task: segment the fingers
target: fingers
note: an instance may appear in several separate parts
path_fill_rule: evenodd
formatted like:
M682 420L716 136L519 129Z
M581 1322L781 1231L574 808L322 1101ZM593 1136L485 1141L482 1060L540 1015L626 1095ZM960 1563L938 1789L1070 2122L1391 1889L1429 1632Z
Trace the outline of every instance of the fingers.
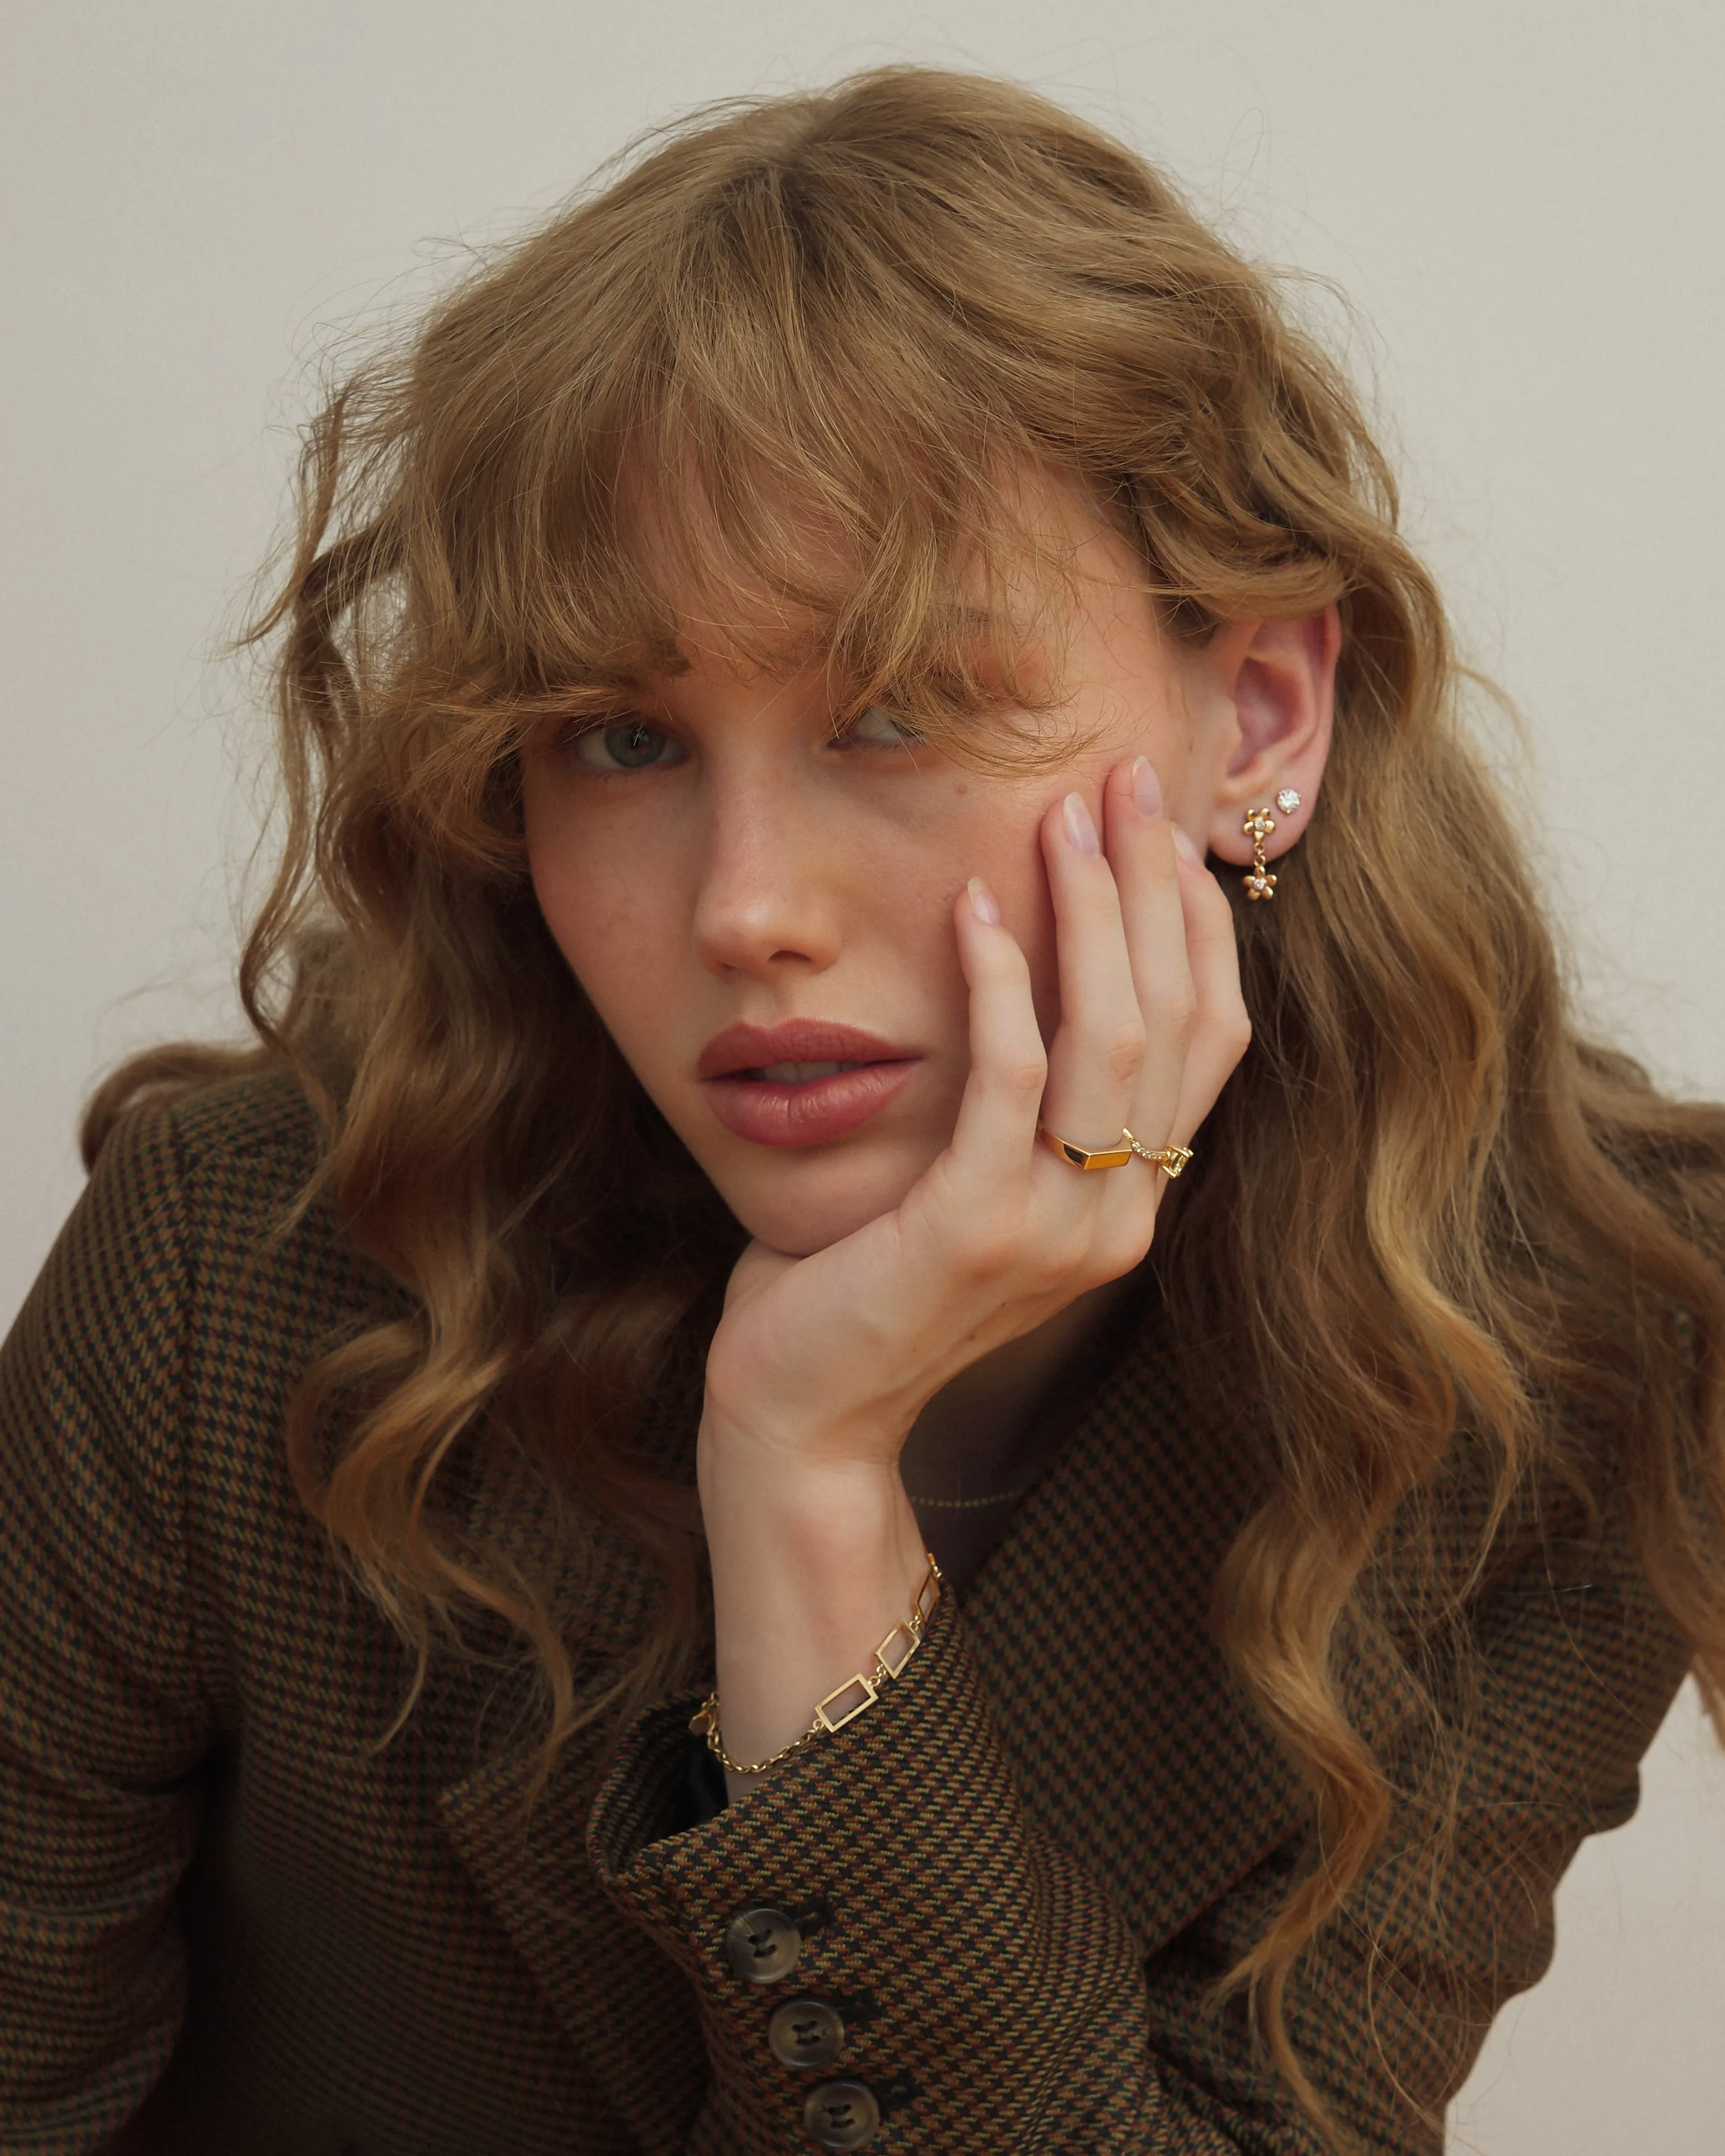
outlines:
M1145 1242L1166 1178L1137 1165L1086 1174L1033 1144L1037 1121L1086 1148L1109 1148L1127 1127L1149 1147L1190 1142L1249 1040L1230 902L1194 849L1163 815L1157 775L1142 758L1111 773L1098 800L1102 829L1084 798L1070 793L1045 813L1040 836L1054 906L1060 1018L1045 1055L1025 958L983 887L974 882L954 907L961 959L970 990L971 1071L942 1173L950 1193L998 1224L1051 1204L1070 1226L1101 1209L1128 1241L1128 1228Z
M980 880L973 878L955 903L955 920L961 963L969 989L970 1072L960 1104L949 1158L957 1177L999 1193L1015 1178L1021 1183L1027 1169L1047 1072L1047 1060L1036 1018L1027 963L1019 944L1003 926L993 897Z
M1042 820L1042 847L1054 902L1060 995L1060 1024L1050 1049L1042 1119L1050 1129L1089 1149L1114 1146L1137 1095L1147 1045L1146 1026L1122 917L1122 895L1089 806L1076 790L1052 806Z
M1159 782L1145 759L1111 772L1101 792L1106 855L1099 859L1070 841L1076 821L1062 808L1045 819L1044 840L1057 916L1061 1023L1051 1047L1044 1121L1082 1144L1105 1146L1123 1124L1150 1147L1190 1141L1250 1038L1240 987L1232 911L1226 896L1183 834L1163 815ZM1136 1029L1139 1044L1135 1075L1125 1046Z
M1146 1032L1147 1053L1126 1120L1147 1146L1159 1147L1173 1132L1186 1060L1194 1034L1199 1001L1188 946L1188 905L1173 826L1163 816L1160 784L1147 759L1113 771L1105 788L1110 861L1120 892L1123 933L1135 994Z
M1223 1087L1250 1045L1252 1031L1240 985L1238 945L1232 909L1218 879L1206 870L1196 848L1179 833L1178 877L1184 926L1184 945L1194 1000L1178 1098L1168 1131L1173 1142L1188 1143L1214 1104Z

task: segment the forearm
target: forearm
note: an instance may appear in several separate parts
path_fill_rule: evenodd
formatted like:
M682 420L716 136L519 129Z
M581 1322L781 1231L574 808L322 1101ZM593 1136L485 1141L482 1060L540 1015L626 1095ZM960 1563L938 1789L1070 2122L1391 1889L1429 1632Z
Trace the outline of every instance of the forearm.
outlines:
M734 1759L765 1759L809 1728L815 1703L856 1672L872 1669L875 1647L911 1611L927 1568L923 1540L895 1466L878 1460L803 1462L754 1436L715 1426L711 1418L702 1426L698 1449L698 1474L713 1581L716 1681L726 1748ZM732 1802L751 1792L763 1778L726 1774Z

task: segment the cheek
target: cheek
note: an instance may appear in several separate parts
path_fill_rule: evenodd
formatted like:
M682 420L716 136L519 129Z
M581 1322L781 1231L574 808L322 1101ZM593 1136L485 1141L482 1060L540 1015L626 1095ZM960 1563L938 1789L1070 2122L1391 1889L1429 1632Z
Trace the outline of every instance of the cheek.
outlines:
M530 788L526 829L531 877L540 910L554 941L608 1029L634 1061L636 1048L650 1051L653 1014L667 1008L657 970L671 943L665 887L649 877L626 875L609 847L587 831L578 839L567 824L542 809L536 815Z

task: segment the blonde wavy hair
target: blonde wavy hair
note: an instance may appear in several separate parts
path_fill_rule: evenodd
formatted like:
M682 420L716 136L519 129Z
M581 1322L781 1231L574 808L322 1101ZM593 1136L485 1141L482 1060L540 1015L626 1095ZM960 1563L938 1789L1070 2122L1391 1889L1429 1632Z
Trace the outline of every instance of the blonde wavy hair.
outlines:
M1254 1044L1205 1129L1204 1169L1170 1209L1153 1262L1200 1368L1224 1349L1238 1404L1265 1436L1264 1494L1224 1566L1215 1619L1233 1664L1310 1787L1321 1852L1230 1981L1250 1986L1282 2070L1316 2117L1324 2108L1286 2033L1283 1993L1301 1950L1359 1882L1386 1830L1391 1779L1347 1705L1349 1658L1389 1654L1417 1697L1432 1681L1394 1611L1459 1617L1548 1484L1626 1506L1647 1575L1686 1636L1716 1720L1725 1693L1725 1281L1719 1269L1725 1114L1661 1101L1632 1064L1579 1040L1521 850L1455 710L1458 670L1434 584L1396 531L1396 487L1342 371L1288 321L1274 281L1206 229L1162 175L1116 142L1024 90L944 72L894 68L821 92L723 106L655 137L579 201L481 261L423 322L340 386L306 433L296 547L256 636L275 655L286 808L285 855L245 951L241 985L259 1048L162 1050L116 1074L90 1112L90 1152L129 1101L270 1060L297 1071L327 1134L315 1191L411 1294L412 1311L335 1346L305 1376L288 1433L304 1498L419 1656L476 1606L504 1616L543 1672L547 1755L595 1716L621 1721L691 1672L706 1623L694 1492L647 1473L631 1440L667 1341L732 1262L740 1232L644 1096L550 942L526 878L517 751L547 715L601 710L638 666L679 665L672 586L728 623L745 589L810 621L857 699L890 693L961 756L1011 755L964 630L978 562L1000 567L1014 543L1001 477L1032 459L1075 480L1137 547L1167 632L1196 644L1224 621L1342 611L1334 753L1297 871L1238 923ZM639 1541L662 1589L636 1655L605 1684L579 1690L543 1584L461 1534L440 1494L462 1454L499 1445L536 1462L563 1542L606 1517ZM808 561L810 525L845 536L843 572Z

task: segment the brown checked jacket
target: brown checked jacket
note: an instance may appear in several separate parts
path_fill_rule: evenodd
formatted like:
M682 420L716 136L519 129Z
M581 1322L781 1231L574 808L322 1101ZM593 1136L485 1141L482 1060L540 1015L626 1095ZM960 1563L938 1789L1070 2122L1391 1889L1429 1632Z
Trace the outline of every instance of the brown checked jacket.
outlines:
M497 1669L446 1655L398 1736L379 1742L403 1702L405 1653L295 1497L282 1455L283 1403L319 1345L401 1300L320 1214L271 1240L311 1160L311 1124L286 1079L264 1076L137 1114L111 1142L4 1351L0 1393L0 2150L61 2156L111 2148L167 2156L729 2156L856 2147L953 2156L1306 2156L1321 2145L1256 2049L1243 2011L1207 1997L1308 1859L1301 1789L1230 1678L1205 1620L1212 1582L1250 1485L1229 1437L1173 1391L1149 1320L1100 1382L1068 1442L963 1594L942 1597L919 1655L855 1725L793 1755L748 1800L678 1831L698 1688L653 1707L607 1752L596 1730L570 1745L546 1794L524 1811L534 1733L500 1705ZM1440 1904L1406 1893L1407 1833L1393 1832L1364 1889L1307 1959L1289 2010L1307 2068L1368 2151L1428 2150L1497 2005L1547 1965L1553 1886L1581 1840L1633 1811L1637 1766L1689 1660L1609 1523L1582 1554L1558 1540L1481 1597L1471 1624L1485 1674L1481 1720ZM625 1538L594 1522L593 1559L558 1608L584 1686L601 1683L651 1614L649 1578ZM692 1481L700 1343L668 1373L640 1443L664 1475ZM475 1527L536 1558L543 1523L530 1485L499 1466L460 1493ZM1363 1670L1356 1687L1394 1770L1398 1724Z

